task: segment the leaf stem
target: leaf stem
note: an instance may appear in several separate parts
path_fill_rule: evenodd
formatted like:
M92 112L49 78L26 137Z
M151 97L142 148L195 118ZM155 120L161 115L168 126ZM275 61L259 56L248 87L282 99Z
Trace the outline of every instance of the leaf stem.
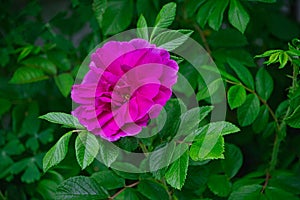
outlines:
M126 186L113 195L114 196L109 197L109 200L113 200L114 199L120 194L127 188L131 188L134 187L139 184L139 181L136 182Z
M266 106L269 112L276 124L277 129L280 129L280 126L279 121L274 112L267 102L268 101L266 101L253 90L247 87L241 83L234 82L226 79L226 82L231 83L229 84L239 85L241 86L249 92L257 96L259 100L260 100L262 104Z

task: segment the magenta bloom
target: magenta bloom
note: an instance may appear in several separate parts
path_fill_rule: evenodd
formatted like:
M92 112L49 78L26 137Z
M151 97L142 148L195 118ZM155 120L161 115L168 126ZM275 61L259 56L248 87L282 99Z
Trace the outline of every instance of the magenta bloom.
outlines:
M71 113L78 118L80 123L86 127L92 133L110 141L117 141L120 137L131 136L138 134L151 118L157 117L165 104L170 98L172 93L171 89L177 80L178 65L175 61L171 60L168 51L158 48L144 40L140 39L135 39L128 42L120 42L114 41L108 42L102 47L97 49L91 56L90 69L84 78L81 84L73 86L71 96L74 101L80 105Z

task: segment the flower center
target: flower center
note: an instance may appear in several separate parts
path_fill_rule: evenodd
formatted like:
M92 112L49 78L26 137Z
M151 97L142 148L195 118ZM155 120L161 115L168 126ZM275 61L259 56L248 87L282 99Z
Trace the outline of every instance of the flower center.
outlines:
M129 94L125 94L124 96L123 94L123 97L125 101L129 101L130 97L130 95Z

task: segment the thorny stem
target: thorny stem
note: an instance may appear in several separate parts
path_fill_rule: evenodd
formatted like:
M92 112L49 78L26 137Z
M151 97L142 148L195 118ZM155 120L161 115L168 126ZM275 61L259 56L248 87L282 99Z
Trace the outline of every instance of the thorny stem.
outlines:
M109 197L109 200L113 200L114 199L127 188L131 188L139 184L139 181L136 182L126 186L113 195L114 196Z

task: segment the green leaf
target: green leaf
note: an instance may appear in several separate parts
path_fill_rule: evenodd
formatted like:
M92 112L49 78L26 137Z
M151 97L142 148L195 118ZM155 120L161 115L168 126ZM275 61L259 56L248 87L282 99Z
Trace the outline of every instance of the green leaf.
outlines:
M299 198L293 195L293 194L283 190L281 188L271 187L267 187L265 191L265 195L267 199L278 200L286 199L291 200L299 200Z
M278 53L284 51L282 50L267 50L269 51L265 51L263 54L257 55L254 57L257 58L268 57L272 55L273 54Z
M228 102L231 109L234 109L241 106L245 101L246 99L246 92L245 88L239 85L235 85L231 87L230 88L228 91Z
M220 175L214 174L209 177L207 184L210 190L216 195L222 197L227 197L231 191L232 184L231 183L225 175Z
M260 68L256 75L255 83L256 85L256 90L259 95L265 100L267 101L269 98L273 90L274 84L273 85L273 80L271 76L264 68Z
M96 158L101 162L107 166L108 167L110 167L112 163L116 160L120 152L118 147L117 147L113 144L107 141L102 139L98 139L99 145L99 153Z
M47 52L47 56L51 62L52 61L55 64L57 68L61 70L66 71L71 69L71 64L70 60L67 56L67 55L64 51L56 50L54 51Z
M285 120L287 124L291 127L296 128L300 128L300 104L294 111L293 113L288 116Z
M225 147L225 151L224 155L225 159L221 161L222 166L228 178L232 178L233 177L237 174L243 163L243 156L241 150L236 146L232 144L226 144Z
M1 104L0 109L0 118L1 116L2 115L8 111L9 111L9 108L10 110L12 104L11 103L9 100L2 98L0 98L0 106Z
M58 112L52 112L48 113L39 117L41 119L43 119L53 123L60 124L61 124L69 128L73 128L84 129L84 128L79 122L77 118L69 114Z
M187 111L180 116L180 125L177 132L176 137L178 137L182 140L181 136L182 137L184 135L190 135L198 126L201 121L213 110L213 106L201 106L203 107L199 107L193 108Z
M217 74L219 74L224 78L232 81L237 83L241 82L239 80L230 74L225 71L226 70L218 69L219 68L212 66L204 65L200 67L202 68L201 69L207 70L208 71L213 72Z
M100 146L95 136L91 133L87 131L84 131L80 132L76 139L75 143L76 157L78 163L82 169L84 169L91 164L91 163L95 158L98 153Z
M247 126L253 123L259 114L260 108L260 104L259 100L257 96L253 94L249 94L246 99L245 103L237 109L237 111L238 121L241 126Z
M266 130L267 124L268 126L269 116L269 111L266 105L264 105L260 107L260 111L258 116L257 118L254 122L252 127L254 132L257 133L259 133L265 130Z
M180 30L168 30L161 33L155 37L152 41L153 44L156 44L157 47L160 47L166 49L167 51L171 51L177 48L185 42L193 32L192 30L178 29Z
M9 83L18 84L23 84L28 83L35 82L43 80L50 78L44 74L43 70L37 68L29 67L20 67L14 72L13 76L9 82Z
M67 73L62 73L64 74L61 74L54 78L55 82L63 96L66 97L68 96L71 90L72 86L74 82L74 80L71 74Z
M68 147L69 141L71 137L72 133L72 131L70 131L62 136L58 141L46 154L43 159L43 171L45 172L49 170L49 168L50 168L56 165L62 161L65 157L68 151Z
M289 57L287 53L286 52L282 52L279 56L279 62L280 64L279 69L284 68L287 63L289 59Z
M142 14L141 14L138 20L137 25L137 37L144 39L148 41L149 40L149 36L147 23L146 20Z
M201 161L211 159L223 159L224 157L223 153L224 151L224 138L217 133L213 133L211 134L207 134L204 136L197 138L197 142L193 143L190 149L190 157L195 161Z
M102 25L103 15L107 7L107 0L93 0L93 2L92 7L98 23L101 28Z
M107 199L108 195L108 192L100 186L92 179L87 177L81 176L77 176L68 179L61 183L57 189L56 194L56 198L54 199L65 200L90 200Z
M3 149L5 153L5 154L12 155L19 155L23 153L25 149L23 145L20 141L21 140L16 139L12 139L14 140L11 140L7 143L5 145Z
M163 6L159 13L158 14L155 21L154 28L151 34L150 41L152 40L152 39L156 34L159 30L158 31L157 27L162 28L166 28L170 26L174 20L175 19L176 11L176 3L172 2Z
M24 173L21 177L21 181L30 184L28 183L32 183L39 180L41 176L41 174L38 169L36 165L32 162L30 162L27 166L27 168Z
M196 96L198 101L208 98L212 98L213 96L223 84L223 80L221 78L217 78L206 85L206 87L202 88L200 88Z
M57 72L57 70L54 64L49 60L45 58L41 57L31 57L21 62L26 66L40 69L42 70L46 73L50 75L55 75Z
M231 194L228 199L231 200L249 200L260 199L260 196L263 195L259 192L262 190L262 186L257 184L252 184L254 185L248 185L240 187L236 190L234 190Z
M102 171L92 174L91 178L95 180L95 182L97 182L99 186L101 186L106 189L109 190L114 189L121 188L125 186L125 180L122 178L116 175L114 172L110 171Z
M218 31L221 25L223 20L223 16L224 12L228 5L229 1L230 0L223 0L221 1L217 1L216 0L215 5L216 3L215 8L214 8L209 16L208 23L211 28L217 31Z
M237 75L244 84L251 89L254 90L254 81L252 75L249 70L245 67L239 62L233 59L228 58L227 61L230 67Z
M136 3L136 7L138 16L141 16L139 15L143 14L148 23L149 26L150 24L150 27L153 27L155 22L155 20L160 8L160 4L159 0L137 0Z
M104 12L103 17L101 21L101 27L104 35L110 35L118 33L124 30L130 25L133 15L133 0L112 0L108 2L107 3L107 7Z
M230 7L228 13L228 18L230 23L242 33L246 30L247 24L249 23L250 19L249 15L241 4L240 1L241 0L230 0Z
M174 162L173 162L168 170L165 175L166 181L173 187L177 189L181 189L183 187L187 174L188 167L189 161L189 153L190 152L186 151Z
M150 169L151 171L155 171L165 167L169 166L170 162L171 162L172 156L175 150L175 146L176 146L175 142L170 142L165 146L161 148L157 149L150 154L149 162L150 164Z
M127 188L116 197L115 200L140 200L138 193L136 190L128 187L129 188Z
M212 13L216 6L217 5L216 2L212 1L206 1L205 4L201 5L197 13L196 18L197 23L203 28L204 28L204 27Z
M138 185L137 189L138 189L139 192L148 198L152 200L169 200L169 196L166 190L167 189L162 185L161 184L151 180L142 180Z

